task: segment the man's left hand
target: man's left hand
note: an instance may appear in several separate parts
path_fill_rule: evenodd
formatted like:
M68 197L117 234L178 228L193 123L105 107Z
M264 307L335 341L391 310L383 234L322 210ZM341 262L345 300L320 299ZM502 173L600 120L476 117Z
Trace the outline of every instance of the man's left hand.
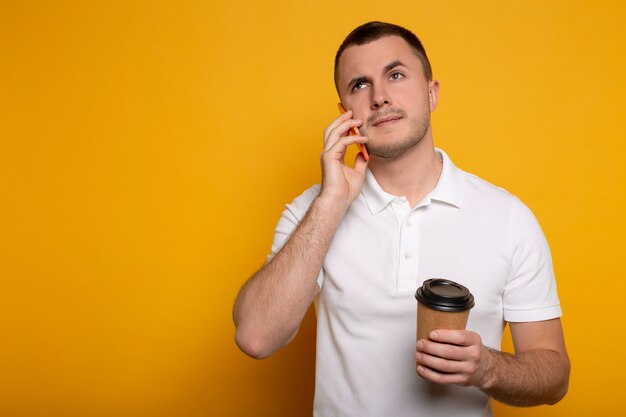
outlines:
M440 384L454 384L481 387L485 385L490 365L490 351L484 347L478 333L466 330L435 330L429 334L431 340L418 340L417 345L417 351L415 355L418 374L428 380Z

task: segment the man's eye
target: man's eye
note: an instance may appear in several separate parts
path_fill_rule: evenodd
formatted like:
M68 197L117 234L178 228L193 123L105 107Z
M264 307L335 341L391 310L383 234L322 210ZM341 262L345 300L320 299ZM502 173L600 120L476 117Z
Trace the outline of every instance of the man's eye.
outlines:
M353 90L359 90L363 88L364 88L365 84L366 83L361 82L357 82L353 87Z
M403 78L404 76L403 74L398 72L395 72L391 74L390 78L393 80L395 80Z

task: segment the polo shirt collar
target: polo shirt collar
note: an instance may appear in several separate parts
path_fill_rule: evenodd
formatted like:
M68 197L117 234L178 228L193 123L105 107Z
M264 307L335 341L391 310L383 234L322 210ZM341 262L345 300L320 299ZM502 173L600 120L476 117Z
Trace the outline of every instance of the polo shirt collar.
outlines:
M463 171L456 167L449 157L443 150L436 148L437 155L442 159L443 165L442 172L437 184L430 194L430 199L448 203L458 208L460 208L463 202L465 180Z
M426 198L450 204L458 208L462 206L464 191L464 181L463 172L455 166L448 156L443 150L436 148L436 152L443 162L442 172L436 186ZM365 180L362 191L369 209L374 214L380 212L390 203L398 197L384 191L378 183L371 170L367 169Z

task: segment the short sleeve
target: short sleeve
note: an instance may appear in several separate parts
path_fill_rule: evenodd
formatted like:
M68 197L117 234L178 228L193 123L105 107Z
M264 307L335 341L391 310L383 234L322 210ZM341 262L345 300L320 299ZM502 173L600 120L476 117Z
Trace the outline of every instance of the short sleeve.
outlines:
M286 205L275 229L274 237L270 254L267 259L266 263L270 261L280 250L287 241L295 229L306 214L314 199L318 196L321 189L321 185L314 185L299 196L291 203ZM321 289L324 278L323 267L319 274L317 280L318 285Z
M540 226L532 212L518 199L514 197L509 222L509 248L511 255L510 273L504 291L503 298L504 320L511 322L530 322L546 320L560 317L562 313L558 297L550 249Z

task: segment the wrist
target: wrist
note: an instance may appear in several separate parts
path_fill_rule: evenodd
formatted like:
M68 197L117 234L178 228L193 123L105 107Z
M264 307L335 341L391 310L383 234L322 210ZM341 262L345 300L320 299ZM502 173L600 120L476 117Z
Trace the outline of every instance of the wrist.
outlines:
M488 392L497 385L497 372L495 372L499 351L483 346L480 364L481 371L480 376L476 384L478 388L485 392Z
M350 205L350 201L344 196L327 192L323 190L314 201L313 205L314 204L320 208L323 212L331 215L334 214L341 218L345 213L348 209Z

